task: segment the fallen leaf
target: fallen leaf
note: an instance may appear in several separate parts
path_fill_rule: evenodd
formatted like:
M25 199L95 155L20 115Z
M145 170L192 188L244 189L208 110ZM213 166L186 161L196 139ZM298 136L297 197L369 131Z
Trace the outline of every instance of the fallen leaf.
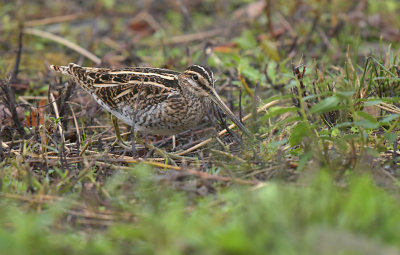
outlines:
M249 4L237 10L233 13L233 17L236 19L241 18L247 18L251 20L255 19L256 18L263 13L263 11L266 6L266 1L262 0L261 0Z
M217 45L213 47L213 51L215 52L222 53L230 53L238 51L238 47L237 43L233 42L229 42L229 43Z
M12 117L12 114L8 108L5 104L0 104L0 121L3 126L10 127L15 127L15 124ZM18 118L22 123L24 120L24 108L20 106L19 105L16 109L18 117Z

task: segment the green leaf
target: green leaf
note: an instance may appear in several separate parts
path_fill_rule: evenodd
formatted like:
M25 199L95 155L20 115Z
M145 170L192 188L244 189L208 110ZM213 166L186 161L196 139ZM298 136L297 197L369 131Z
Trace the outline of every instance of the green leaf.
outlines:
M288 85L285 85L285 89L289 89L293 88L297 86L297 81L293 79L291 80L286 84Z
M367 113L362 111L358 111L355 113L363 119L354 122L355 126L356 125L366 129L374 129L379 127L379 123L378 122L374 117Z
M101 2L104 6L106 9L110 9L114 7L115 3L115 0L101 0Z
M352 122L341 122L343 123L339 123L334 127L337 128L350 127L352 124Z
M391 114L387 116L386 117L379 121L379 123L385 123L385 124L390 122L391 121L400 117L400 115L398 114Z
M394 143L397 139L397 134L393 133L385 133L384 138L385 136L385 140L386 138L390 143Z
M256 69L250 66L246 66L241 69L243 75L250 79L253 82L259 81L261 77L261 73Z
M270 78L273 83L276 83L277 77L277 66L276 62L271 61L271 62L268 63L267 68L267 74L269 78Z
M281 61L280 60L279 52L278 51L278 47L277 47L275 42L267 39L265 39L261 41L261 47L264 52L268 57L277 62Z
M300 143L304 137L310 134L310 129L309 131L308 125L303 122L301 122L295 126L289 139L289 142L291 146L292 146L296 145Z
M322 113L331 111L336 109L336 108L340 102L340 100L338 97L334 96L326 98L315 105L310 109L310 113Z
M333 128L331 132L332 137L336 137L340 135L340 130L337 128Z
M364 106L371 106L379 104L384 101L377 99L373 99L375 100L368 101L364 103Z
M355 121L354 124L356 125L363 128L368 129L375 129L379 127L379 124L377 122L373 122L369 120L365 119L361 119L363 120Z
M359 116L372 122L377 122L377 120L371 115L366 112L362 111L358 111L355 113Z
M356 93L353 91L338 91L337 94L344 97L350 97L354 95Z
M298 110L297 107L282 107L279 106L275 107L271 107L271 108L268 112L263 118L264 118L268 119L287 112L294 112Z
M239 47L242 49L253 49L257 47L257 41L255 36L251 30L244 30L244 31L241 35L241 36L233 40L239 45Z

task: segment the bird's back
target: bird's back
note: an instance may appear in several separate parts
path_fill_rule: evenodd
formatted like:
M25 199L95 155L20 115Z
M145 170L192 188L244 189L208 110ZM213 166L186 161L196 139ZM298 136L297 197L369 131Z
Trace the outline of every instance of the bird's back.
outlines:
M168 97L176 93L179 89L177 79L179 73L171 70L158 68L137 67L121 69L97 68L82 67L72 63L67 66L60 66L52 65L50 68L65 75L72 77L80 86L94 96L95 96L97 101L102 100L101 104L105 104L112 108L117 108L126 103L131 104L136 103L136 106L140 108L160 103Z

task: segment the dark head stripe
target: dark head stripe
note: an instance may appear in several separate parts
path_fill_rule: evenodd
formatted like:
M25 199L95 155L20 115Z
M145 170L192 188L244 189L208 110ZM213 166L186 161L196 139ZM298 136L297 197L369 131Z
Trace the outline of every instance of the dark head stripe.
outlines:
M206 79L207 79L211 87L213 84L213 74L211 70L207 67L198 65L193 65L189 67L185 70L189 70L197 73L204 77Z

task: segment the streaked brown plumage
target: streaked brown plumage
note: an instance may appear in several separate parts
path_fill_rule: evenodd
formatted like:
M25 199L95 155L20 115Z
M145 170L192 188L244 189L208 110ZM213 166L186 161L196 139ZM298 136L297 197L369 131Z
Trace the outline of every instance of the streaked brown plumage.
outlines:
M119 69L93 68L83 67L73 64L66 66L49 66L54 70L62 73L71 77L84 89L91 94L99 104L118 118L139 131L146 133L164 135L173 135L195 127L200 122L211 106L211 102L216 103L232 120L243 132L250 134L247 130L223 102L213 88L213 74L208 68L197 65L190 66L182 73L165 69L141 67Z

